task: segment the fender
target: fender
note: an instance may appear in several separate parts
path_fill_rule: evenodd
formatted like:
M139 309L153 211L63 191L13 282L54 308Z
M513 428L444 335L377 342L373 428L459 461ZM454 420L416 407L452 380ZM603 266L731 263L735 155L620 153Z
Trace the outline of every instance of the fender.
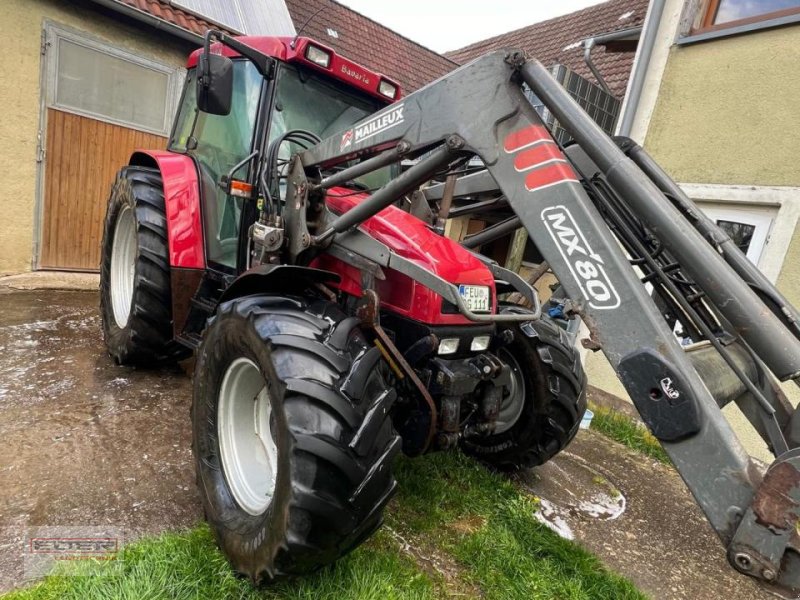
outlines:
M254 294L277 292L284 294L301 293L310 285L316 283L329 283L335 285L339 283L341 278L338 274L330 271L310 267L291 265L269 265L256 266L238 276L227 288L220 298L219 304L237 298Z
M206 267L204 239L201 214L199 185L196 165L191 157L167 151L151 150L136 150L128 161L130 165L158 167L162 177L168 237L169 260L171 268L181 268L202 269Z

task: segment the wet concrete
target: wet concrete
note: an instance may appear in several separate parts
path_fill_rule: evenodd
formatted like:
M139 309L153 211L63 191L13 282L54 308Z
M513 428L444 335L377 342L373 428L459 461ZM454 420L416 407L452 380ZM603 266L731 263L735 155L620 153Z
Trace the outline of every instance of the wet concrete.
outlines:
M517 483L541 499L541 520L564 537L575 540L595 554L611 569L629 578L646 594L657 600L696 600L703 599L750 600L773 597L748 577L739 575L728 566L723 546L705 519L682 480L673 469L613 442L593 431L581 430L569 448L549 463L515 477Z
M189 413L191 386L189 377L180 370L140 371L115 365L103 350L96 293L43 290L20 292L0 291L0 529L0 591L18 582L21 571L20 545L27 526L110 525L121 528L127 537L192 526L202 517L191 464Z

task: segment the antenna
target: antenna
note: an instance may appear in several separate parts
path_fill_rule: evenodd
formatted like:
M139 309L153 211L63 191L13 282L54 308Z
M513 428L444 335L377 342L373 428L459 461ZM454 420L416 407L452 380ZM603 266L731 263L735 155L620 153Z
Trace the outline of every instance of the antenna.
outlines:
M314 12L301 26L296 33L296 34L290 45L291 49L294 50L296 45L297 40L307 25L320 13L328 8L327 6L323 6Z

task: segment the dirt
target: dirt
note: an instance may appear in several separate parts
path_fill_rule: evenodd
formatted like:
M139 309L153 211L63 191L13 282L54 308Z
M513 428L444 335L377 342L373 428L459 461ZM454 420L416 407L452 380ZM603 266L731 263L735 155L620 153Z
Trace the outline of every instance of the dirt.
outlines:
M191 381L182 370L140 371L116 365L102 349L97 293L40 290L0 293L0 504L0 591L18 583L22 570L20 547L27 527L113 525L122 529L126 540L147 533L192 526L202 518L191 462L189 416Z
M424 539L418 535L414 535L408 532L401 532L389 525L384 525L388 533L398 544L402 552L411 558L421 570L428 574L434 582L440 595L447 598L482 598L483 594L481 589L467 577L462 566L451 556L436 546L430 539ZM477 517L470 521L470 527L481 519Z

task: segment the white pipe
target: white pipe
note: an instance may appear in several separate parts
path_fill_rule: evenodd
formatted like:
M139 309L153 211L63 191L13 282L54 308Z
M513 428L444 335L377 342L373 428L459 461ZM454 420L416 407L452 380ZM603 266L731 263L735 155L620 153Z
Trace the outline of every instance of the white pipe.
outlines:
M629 136L632 130L634 120L640 101L647 73L663 15L666 0L652 0L649 20L643 32L643 36L640 42L639 54L629 91L622 120L619 127L618 134L622 136Z

